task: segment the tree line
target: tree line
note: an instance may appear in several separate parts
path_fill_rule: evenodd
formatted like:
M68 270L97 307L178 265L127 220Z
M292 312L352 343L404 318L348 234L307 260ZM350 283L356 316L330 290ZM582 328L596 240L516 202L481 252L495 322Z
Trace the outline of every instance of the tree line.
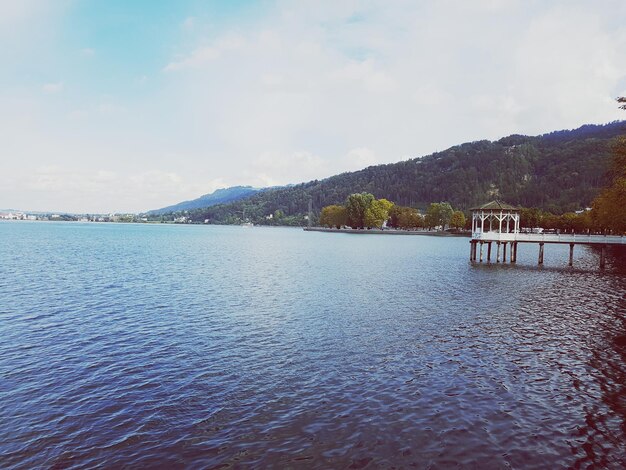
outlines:
M351 193L343 205L330 205L322 208L319 218L319 225L330 228L350 227L354 229L365 229L387 227L409 230L422 229L436 229L443 230L449 227L457 230L471 228L471 220L463 211L455 210L446 202L430 204L424 215L416 208L398 205L385 199L377 199L370 193ZM616 145L616 152L613 166L614 182L601 193L593 202L593 207L577 212L568 212L558 215L536 208L520 208L520 228L525 229L534 229L539 228L567 233L609 233L622 234L626 232L626 138L622 138Z
M586 210L578 213L570 212L558 215L535 208L521 208L520 215L520 226L524 229L530 229L539 228L551 230L555 230L566 233L595 233L603 231L595 223L592 215L592 211Z
M454 210L448 202L436 203L431 203L424 215L414 208L395 204L385 199L377 199L370 193L364 192L350 194L343 205L333 204L322 208L319 219L319 225L331 228L341 228L346 226L355 229L390 227L405 229L432 229L437 228L443 230L447 227L452 227L458 230L466 226L466 218L462 211Z

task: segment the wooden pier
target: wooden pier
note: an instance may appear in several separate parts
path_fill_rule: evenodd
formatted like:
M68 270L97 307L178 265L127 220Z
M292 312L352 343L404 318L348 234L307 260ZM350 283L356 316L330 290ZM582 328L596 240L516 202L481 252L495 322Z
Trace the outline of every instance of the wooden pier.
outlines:
M533 243L538 245L538 264L542 265L544 261L544 250L545 244L569 244L569 266L573 265L574 245L594 245L600 247L600 267L604 269L606 261L606 248L611 245L626 246L626 236L617 236L562 234L534 234L514 233L502 234L495 232L478 232L472 234L470 256L470 261L488 262L492 261L492 245L496 244L496 253L495 262L507 262L507 246L509 250L509 262L513 263L517 261L518 243ZM484 245L486 245L486 258L484 254Z
M533 243L538 245L538 264L542 265L544 261L544 250L545 244L569 244L569 265L573 266L574 245L594 245L600 247L600 268L604 268L606 261L606 248L610 245L619 245L626 246L626 237L609 235L552 234L520 233L519 209L498 201L494 201L472 210L472 238L470 242L470 261L484 262L484 245L487 244L486 261L491 263L492 253L492 245L496 243L496 263L507 262L507 246L509 250L509 262L514 264L517 260L518 243Z

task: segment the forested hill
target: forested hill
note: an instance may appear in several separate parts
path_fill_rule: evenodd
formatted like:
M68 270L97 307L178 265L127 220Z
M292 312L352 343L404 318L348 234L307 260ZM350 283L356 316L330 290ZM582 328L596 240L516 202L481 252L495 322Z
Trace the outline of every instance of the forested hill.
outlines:
M554 132L535 137L512 135L493 142L485 140L462 144L434 154L397 163L369 167L365 169L283 188L265 191L233 203L190 211L191 220L215 223L236 223L245 208L246 217L256 223L279 223L278 218L282 218L284 223L301 224L311 198L314 212L318 213L323 206L344 202L348 195L355 192L369 192L378 198L386 198L398 204L424 209L429 203L444 201L464 210L497 198L512 204L543 209L557 214L587 207L606 183L611 141L615 136L626 133L626 120L603 125L587 125L575 130ZM275 214L270 220L266 217Z
M208 207L220 204L224 204L246 198L259 191L259 189L248 186L236 186L228 188L219 189L209 194L204 195L196 199L183 202L159 209L149 211L147 214L161 214Z

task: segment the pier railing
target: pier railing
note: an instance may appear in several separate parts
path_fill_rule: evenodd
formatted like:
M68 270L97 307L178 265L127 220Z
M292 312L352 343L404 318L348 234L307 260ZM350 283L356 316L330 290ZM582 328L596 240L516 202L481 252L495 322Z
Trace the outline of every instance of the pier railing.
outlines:
M615 235L594 235L572 234L546 234L524 233L513 233L479 232L481 231L472 233L472 239L485 242L517 242L540 243L563 243L586 244L615 245L626 245L626 237Z

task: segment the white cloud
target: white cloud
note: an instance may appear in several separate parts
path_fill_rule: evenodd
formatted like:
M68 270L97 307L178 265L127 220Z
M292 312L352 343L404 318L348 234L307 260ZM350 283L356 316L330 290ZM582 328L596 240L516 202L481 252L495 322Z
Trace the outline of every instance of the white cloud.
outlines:
M8 0L0 3L0 26L8 26L25 21L29 21L32 17L37 15L39 11L47 9L45 2L41 2L37 0L26 0L14 1Z
M73 192L78 191L83 192L101 192L107 188L116 178L116 173L104 170L86 171L66 170L57 166L50 165L38 168L30 174L26 182L27 188L33 191L48 192L68 191Z
M626 36L622 33L611 32L604 29L602 13L581 8L560 6L551 9L530 21L517 49L515 74L511 82L511 91L520 105L516 109L522 119L527 122L532 121L531 127L538 130L574 126L587 122L597 122L607 118L606 109L613 105L611 92L617 83L626 76L626 65L620 58L622 54L621 50L626 44Z
M392 92L396 87L396 81L385 71L377 67L373 60L369 59L360 62L351 61L339 69L330 73L331 80L336 80L340 82L347 82L349 85L356 84L363 87L365 91L376 92Z
M283 85L285 81L284 77L281 75L269 73L265 73L261 75L261 82L265 85L269 87L273 87L277 89Z
M324 178L335 173L359 170L380 162L375 152L371 149L363 147L351 149L344 155L332 162L319 156L305 151L299 151L291 153L265 152L259 155L253 162L251 166L252 172L245 172L250 183L257 186L273 186Z
M69 117L72 119L77 120L81 120L86 118L90 115L89 114L86 110L82 109L76 109L69 112Z
M193 17L188 17L183 21L182 26L182 28L187 31L190 31L194 29L195 25L195 20L197 20Z
M18 51L22 53L36 45L41 49L54 33L57 21L70 4L71 0L46 1L38 0L0 0L0 45L8 49L4 50L0 49L0 54Z
M362 169L375 164L379 163L376 153L371 149L364 147L360 148L354 148L349 151L344 158L345 171L352 171Z
M14 176L4 189L28 191L31 195L29 203L32 207L22 208L33 210L62 210L72 212L88 212L133 211L138 212L165 206L178 201L195 198L202 194L225 186L224 180L218 179L200 185L191 183L175 172L155 170L133 173L120 173L106 169L89 170L82 168L69 169L58 165L45 165L37 168L25 174L21 174L17 183ZM120 197L127 201L124 207L119 207L116 202ZM80 193L80 200L74 197ZM5 178L2 174L0 181Z
M193 51L188 57L182 58L180 60L171 62L165 66L164 71L173 71L187 68L196 67L208 61L220 58L221 52L220 48L207 46L199 48Z
M42 86L43 91L47 93L57 93L62 91L64 87L64 86L63 82L58 82L54 83L47 83Z
M20 208L43 207L36 198L59 202L58 209L139 210L162 206L208 192L217 185L295 183L441 150L464 141L499 137L512 133L537 133L626 117L613 100L626 92L626 28L626 2L611 0L599 5L579 0L540 2L482 0L477 2L287 1L265 4L257 17L218 22L206 12L194 10L194 18L183 10L162 37L176 38L165 45L158 41L147 46L145 59L126 66L120 57L110 64L114 73L90 77L74 42L59 46L61 27L73 25L56 20L71 2L38 13L35 0L0 5L0 34L3 74L9 86L0 89L0 137L8 171L22 178L0 186L0 199ZM62 92L57 100L42 94L23 74L27 63L33 77L63 77L71 87L52 81L40 89L46 93ZM96 176L102 168L116 175L108 187ZM58 169L41 175L35 169L52 162ZM54 185L67 178L70 191ZM8 46L27 42L30 47L20 50ZM99 42L88 44L101 56ZM8 22L2 13L15 8ZM154 57L166 57L155 66ZM28 175L41 177L33 182Z
M126 107L120 104L113 102L108 101L104 101L97 106L97 110L102 114L109 115L122 113L127 111Z
M164 67L164 71L169 72L183 69L200 67L206 63L217 59L221 57L223 53L239 49L245 46L245 40L240 36L233 33L221 38L212 45L199 47L186 57L182 57L169 63Z
M82 48L80 52L82 56L87 57L92 57L96 54L95 49L91 48Z
M312 4L281 3L263 22L243 33L230 31L166 64L165 71L187 69L188 75L169 75L180 88L178 114L194 122L192 137L205 143L207 134L218 156L224 152L238 159L231 172L224 162L224 174L246 174L245 183L261 180L273 185L329 176L338 172L430 153L467 140L498 137L512 133L537 133L593 122L604 122L620 117L612 100L617 84L626 77L626 65L619 59L626 37L612 16L588 6L528 6L522 2L495 2L487 0L472 6L459 2L428 4L373 2L368 4L316 2ZM577 39L571 39L571 30L579 31Z
M295 181L294 178L301 175L305 175L304 180L310 180L323 177L328 169L323 159L309 152L299 152L285 154L278 152L265 152L258 156L253 163L252 167L255 183L264 186L271 186L280 185Z

